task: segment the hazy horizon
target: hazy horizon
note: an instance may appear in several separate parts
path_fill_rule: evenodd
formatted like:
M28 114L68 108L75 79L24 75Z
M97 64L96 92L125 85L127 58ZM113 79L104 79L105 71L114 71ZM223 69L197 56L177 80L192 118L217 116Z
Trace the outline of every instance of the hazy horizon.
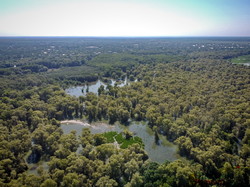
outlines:
M246 0L205 0L201 1L197 0L177 0L173 1L167 0L93 0L46 0L40 1L24 0L20 1L16 0L2 0L0 3L0 37L9 37L13 36L20 37L250 37L250 24L248 23L250 19L250 1Z
M144 39L148 38L157 39L157 38L161 39L169 39L174 38L172 39L179 38L188 39L188 38L192 39L193 38L250 38L250 36L31 36L19 35L13 36L9 35L3 36L0 35L0 38L95 38L93 39L102 38L112 38L116 39L122 38L129 38Z

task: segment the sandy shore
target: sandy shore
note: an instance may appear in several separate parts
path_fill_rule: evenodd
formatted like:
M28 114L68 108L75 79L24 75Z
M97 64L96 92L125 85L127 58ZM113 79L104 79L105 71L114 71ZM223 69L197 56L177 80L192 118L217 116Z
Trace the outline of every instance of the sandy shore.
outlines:
M81 120L66 120L59 122L62 124L77 124L85 126L91 126L91 125L85 122L79 121Z
M112 126L106 123L101 122L97 122L90 124L89 123L78 120L66 120L62 121L59 123L68 125L73 124L78 124L86 127L90 127L95 129L102 128L105 126L105 128L109 128L111 129L115 127L113 126Z

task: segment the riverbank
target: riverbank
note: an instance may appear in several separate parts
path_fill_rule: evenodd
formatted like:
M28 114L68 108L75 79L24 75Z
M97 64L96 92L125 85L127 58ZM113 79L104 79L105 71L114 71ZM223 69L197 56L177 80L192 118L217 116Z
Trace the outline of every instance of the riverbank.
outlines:
M108 123L102 122L95 122L90 124L90 123L79 120L64 120L60 122L60 124L67 125L79 125L87 127L96 128L106 128L109 129L107 128L111 129L114 128L114 125L109 125Z

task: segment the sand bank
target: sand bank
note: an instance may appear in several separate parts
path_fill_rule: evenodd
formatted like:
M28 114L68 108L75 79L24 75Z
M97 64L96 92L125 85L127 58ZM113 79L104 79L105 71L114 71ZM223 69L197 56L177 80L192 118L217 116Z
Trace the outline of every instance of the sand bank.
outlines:
M77 124L85 126L89 126L90 128L91 125L85 122L83 122L79 120L66 120L59 122L62 124L70 124L68 125L73 124Z

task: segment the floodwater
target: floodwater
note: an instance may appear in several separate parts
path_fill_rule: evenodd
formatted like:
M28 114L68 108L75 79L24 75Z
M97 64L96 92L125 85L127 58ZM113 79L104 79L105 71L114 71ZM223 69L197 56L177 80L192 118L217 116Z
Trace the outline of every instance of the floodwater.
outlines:
M141 122L137 123L132 121L128 126L119 125L121 124L110 125L102 123L89 125L82 123L69 122L68 124L61 124L61 127L64 133L67 134L71 132L72 130L76 130L78 137L81 133L83 128L90 128L91 133L95 134L98 133L102 133L112 131L118 132L119 133L126 129L132 132L137 136L141 138L145 146L145 150L151 160L155 162L162 163L166 161L173 161L179 158L179 156L177 153L177 146L167 141L165 136L159 135L160 140L157 144L155 141L155 136L153 131L149 128L147 124ZM97 94L98 93L98 89L102 84L105 88L109 85L99 80L92 84L83 86L79 86L71 87L65 90L67 94L78 97L81 96L85 96L87 93L87 88L89 92ZM130 83L127 78L123 81L118 83L112 79L110 83L113 87L116 83L118 87L122 87Z
M96 82L88 85L80 86L76 86L68 88L64 91L68 94L72 96L76 96L77 97L81 96L85 96L89 91L90 92L97 94L100 86L103 85L106 90L107 85L109 84L113 86L115 86L116 83L118 87L122 87L128 84L129 84L129 82L126 77L125 81L117 82L114 80L110 80L110 82L109 83L105 83L100 80L99 80ZM87 89L88 91L87 93Z
M115 131L119 133L126 129L127 129L135 134L133 135L140 137L142 140L145 146L145 150L147 153L150 159L155 162L162 163L166 161L166 160L171 161L178 159L177 148L177 146L167 141L165 137L160 135L159 136L160 140L157 145L155 141L155 136L153 131L149 128L147 124L140 122L131 122L131 124L127 126L121 125L119 124L111 125L100 123L101 124L85 125L81 124L72 122L72 123L65 124L61 124L61 128L65 134L71 133L69 132L76 129L77 135L81 135L82 129L85 128L90 128L91 133L95 134L98 133L102 133L111 131Z

